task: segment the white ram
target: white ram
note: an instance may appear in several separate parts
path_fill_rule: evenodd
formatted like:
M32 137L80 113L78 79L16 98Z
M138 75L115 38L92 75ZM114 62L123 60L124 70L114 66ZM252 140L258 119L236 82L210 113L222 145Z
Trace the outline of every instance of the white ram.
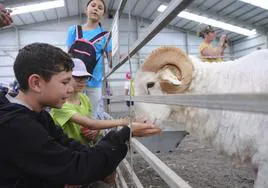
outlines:
M137 74L135 81L135 93L137 96L142 95L159 95L189 93L199 94L203 93L268 93L268 50L260 50L246 56L233 61L218 63L203 63L199 60L193 57L189 57L180 49L173 47L163 47L154 50L146 60ZM236 164L250 163L257 173L257 177L254 186L257 188L263 188L268 187L268 115L229 111L204 109L198 108L169 105L156 104L136 103L136 113L144 115L154 123L156 119L159 122L171 118L185 125L185 129L192 134L197 135L200 139L209 143L215 147L221 153L227 155L233 158Z

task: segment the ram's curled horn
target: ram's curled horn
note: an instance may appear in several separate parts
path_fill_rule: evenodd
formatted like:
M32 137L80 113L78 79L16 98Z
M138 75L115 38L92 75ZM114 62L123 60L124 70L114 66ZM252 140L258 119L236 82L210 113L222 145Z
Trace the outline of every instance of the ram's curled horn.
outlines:
M191 61L188 57L187 54L180 49L175 47L171 47L165 46L167 47L161 47L153 51L145 61L142 66L142 71L150 72L154 72L159 74L160 80L160 85L163 91L169 94L173 94L185 92L188 88L192 80L193 74L194 69Z

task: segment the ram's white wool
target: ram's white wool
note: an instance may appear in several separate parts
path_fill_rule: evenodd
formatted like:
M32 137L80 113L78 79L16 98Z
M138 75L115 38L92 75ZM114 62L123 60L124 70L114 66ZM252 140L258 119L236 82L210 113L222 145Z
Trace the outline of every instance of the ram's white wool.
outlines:
M136 103L136 112L147 116L152 121L158 120L159 122L171 118L185 125L186 130L192 134L199 136L202 140L211 144L222 153L232 157L236 163L251 163L254 169L258 171L257 178L255 182L255 188L261 188L268 187L268 115L250 113L218 110L199 109L190 107L172 106L157 104ZM219 63L202 63L198 59L191 57L194 69L193 78L189 88L186 93L268 93L268 50L260 50L236 60ZM159 83L159 72L143 72L142 69L137 74L135 82L136 88L135 95L165 95L165 91L161 90ZM146 87L148 82L155 82L154 86L150 88Z

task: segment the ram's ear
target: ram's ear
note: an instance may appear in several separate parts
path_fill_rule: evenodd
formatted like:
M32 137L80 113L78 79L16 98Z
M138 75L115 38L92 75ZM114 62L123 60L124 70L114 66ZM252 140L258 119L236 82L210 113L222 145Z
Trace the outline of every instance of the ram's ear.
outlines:
M172 65L165 65L163 68L158 71L159 76L160 80L160 83L159 83L162 90L166 93L178 93L177 90L177 88L180 88L182 84L181 80L182 76L180 71L176 66Z
M185 92L188 88L192 80L193 74L194 68L193 70L193 65L187 54L178 48L174 47L160 47L152 52L142 65L142 70L145 71L154 72L158 74L160 78L160 85L163 91L170 94L180 93Z

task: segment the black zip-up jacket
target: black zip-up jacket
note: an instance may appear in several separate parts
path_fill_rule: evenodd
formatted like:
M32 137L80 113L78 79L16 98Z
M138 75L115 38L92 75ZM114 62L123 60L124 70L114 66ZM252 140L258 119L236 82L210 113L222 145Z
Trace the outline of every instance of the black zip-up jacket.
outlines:
M127 146L125 142L129 139L130 130L127 126L116 132L111 132L102 139L99 144L91 148L80 144L73 140L68 138L59 127L55 125L49 114L45 111L38 113L30 110L24 106L18 104L10 103L6 98L4 93L0 93L0 184L0 188L51 188L58 187L60 188L67 184L81 185L103 179L114 171L119 163L125 156L127 152Z

